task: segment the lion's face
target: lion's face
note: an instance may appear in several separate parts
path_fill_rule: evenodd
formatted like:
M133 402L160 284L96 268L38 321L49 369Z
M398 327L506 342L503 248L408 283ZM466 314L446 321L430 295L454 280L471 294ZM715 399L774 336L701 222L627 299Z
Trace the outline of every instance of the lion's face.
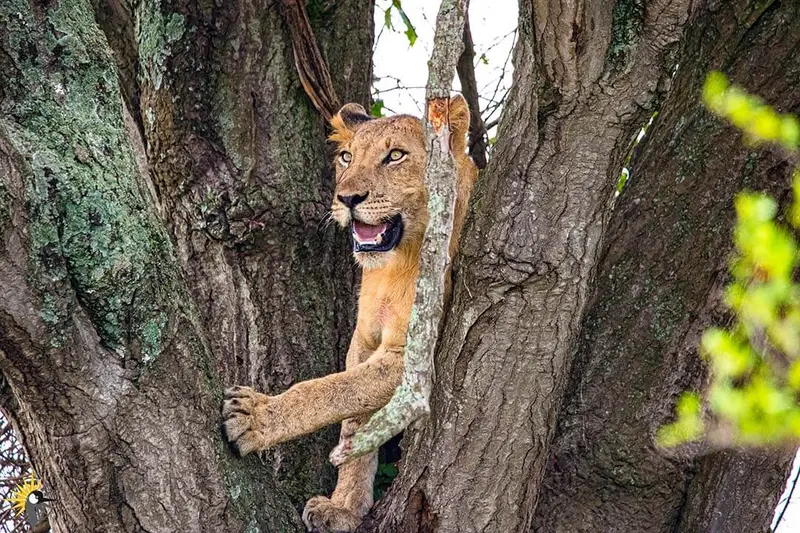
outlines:
M336 130L332 138L339 143L334 163L336 168L336 185L332 206L333 217L341 226L350 229L356 261L366 268L379 268L399 255L411 255L421 244L427 222L427 192L423 180L426 161L426 154L422 124L418 118L404 115L384 118L370 118L361 106L349 103L332 121Z

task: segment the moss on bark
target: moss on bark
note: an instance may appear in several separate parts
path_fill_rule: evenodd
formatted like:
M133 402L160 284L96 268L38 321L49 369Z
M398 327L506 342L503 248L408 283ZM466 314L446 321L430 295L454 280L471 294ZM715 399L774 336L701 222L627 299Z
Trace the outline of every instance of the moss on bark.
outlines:
M611 40L607 52L607 62L617 68L623 68L630 55L631 50L635 47L640 37L644 19L645 4L644 0L617 0L612 12Z
M277 392L290 382L335 371L351 330L349 290L353 277L344 236L317 229L329 201L331 181L326 162L323 121L309 104L295 75L288 33L269 2L218 3L159 0L96 4L106 36L97 28L90 0L65 0L47 3L10 0L0 5L0 71L9 74L0 80L0 136L18 160L25 191L8 200L0 193L0 223L7 222L9 208L26 213L29 281L36 325L45 324L42 345L27 345L45 365L34 369L19 350L18 364L29 391L56 389L31 409L42 420L25 428L38 439L34 452L47 459L42 471L52 480L63 474L74 493L91 494L98 506L90 516L63 518L70 530L95 529L109 520L153 531L179 518L201 516L209 531L296 531L302 526L287 500L300 507L310 495L327 492L335 475L324 458L335 439L336 427L275 451L275 462L233 459L216 430L222 387L249 370L263 388ZM125 465L109 465L91 451L85 457L99 465L90 479L73 463L60 465L46 458L66 440L50 441L44 427L60 415L70 446L84 450L106 449ZM340 39L333 58L348 64L339 77L368 97L371 35L360 31L356 46ZM166 502L169 516L159 522L158 494L142 496L135 488L161 485L168 476L200 489L181 502ZM106 386L115 384L96 436L75 429L92 416L95 387ZM131 147L117 76L122 76L128 107L143 134L143 148ZM338 20L347 19L345 9L359 14L370 28L371 2L360 0L334 10ZM158 199L158 214L152 200L139 151L146 152ZM88 361L98 374L65 375L72 367L84 369ZM64 390L74 390L79 398L59 403ZM180 439L193 442L187 449L172 453ZM348 65L364 63L355 76ZM60 412L61 403L70 403L69 413ZM104 346L94 342L96 329Z
M43 300L43 317L53 326L56 339L60 327L69 317L71 303L67 296L70 286L88 312L105 345L122 351L127 339L137 338L146 348L149 361L157 355L161 329L166 325L166 311L176 290L178 275L169 240L137 184L136 165L122 119L122 106L114 62L104 36L96 26L89 3L82 0L67 0L44 13L50 31L38 33L42 23L17 0L0 8L0 17L8 21L6 50L15 67L3 83L17 92L18 98L5 100L1 125L15 149L24 156L28 169L25 186L32 255Z

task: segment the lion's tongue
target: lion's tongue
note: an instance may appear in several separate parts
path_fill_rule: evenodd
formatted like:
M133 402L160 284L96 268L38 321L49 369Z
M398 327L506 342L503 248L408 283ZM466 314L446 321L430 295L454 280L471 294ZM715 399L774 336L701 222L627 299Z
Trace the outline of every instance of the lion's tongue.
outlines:
M388 224L384 223L379 225L371 225L363 223L359 221L353 221L353 228L356 239L360 242L375 241L387 228Z

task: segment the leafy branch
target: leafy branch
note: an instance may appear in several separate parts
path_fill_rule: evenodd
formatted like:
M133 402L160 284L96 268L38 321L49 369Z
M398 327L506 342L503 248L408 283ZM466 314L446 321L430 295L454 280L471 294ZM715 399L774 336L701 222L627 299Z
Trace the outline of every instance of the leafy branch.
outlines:
M737 444L761 445L800 440L800 284L796 283L800 247L796 238L800 225L800 170L795 170L792 183L794 199L782 223L777 202L767 194L745 191L736 196L735 203L737 218L734 234L735 253L729 268L732 280L725 289L724 301L733 314L734 320L729 328L709 328L702 336L700 351L710 364L710 378L705 405L698 393L685 393L678 402L676 421L660 429L656 438L662 445L671 446L702 439L724 445ZM712 72L707 78L702 99L709 110L726 119L743 132L747 144L755 146L767 144L773 146L797 167L800 144L800 121L793 115L779 113L760 99L733 85L720 72Z
M385 27L393 31L396 31L392 22L392 11L395 10L399 15L405 27L404 33L408 39L410 47L414 45L418 37L414 26L407 14L403 8L400 0L393 0L384 11L384 19Z

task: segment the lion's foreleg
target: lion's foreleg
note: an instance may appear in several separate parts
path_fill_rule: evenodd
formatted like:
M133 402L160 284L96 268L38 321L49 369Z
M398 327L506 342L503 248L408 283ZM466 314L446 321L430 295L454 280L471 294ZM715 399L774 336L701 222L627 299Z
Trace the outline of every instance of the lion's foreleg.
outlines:
M234 387L225 391L225 401L223 407L224 428L228 439L239 451L241 455L268 448L276 444L305 435L325 426L372 412L386 404L401 381L403 368L403 348L380 346L368 360L343 372L299 383L278 396L270 396L258 393L247 387Z

